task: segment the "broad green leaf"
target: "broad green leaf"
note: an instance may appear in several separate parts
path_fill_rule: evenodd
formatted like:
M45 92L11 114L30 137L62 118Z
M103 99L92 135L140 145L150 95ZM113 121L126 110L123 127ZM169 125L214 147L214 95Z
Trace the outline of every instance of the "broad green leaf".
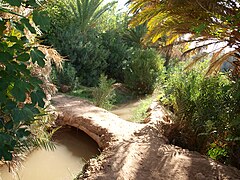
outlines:
M31 96L32 103L34 104L34 105L38 103L38 106L44 108L44 106L45 104L43 99L47 97L46 96L44 92L40 90L35 91L37 92L32 92L30 96Z
M19 63L19 68L18 66L20 73L21 71L22 76L23 74L25 78L30 76L31 74L30 70L26 67L28 66L22 62L23 63ZM30 89L31 85L30 87L30 82L26 82L27 84L28 89Z
M45 56L42 51L41 51L36 48L34 48L34 49L30 51L30 55L33 62L33 63L37 62L40 67L44 67L45 63L44 59L45 57Z
M27 53L22 53L24 54L20 54L17 58L17 60L26 62L27 61L30 59L30 55Z
M28 0L26 3L26 4L32 6L30 7L36 8L40 6L41 5L37 3L36 0Z
M6 103L5 109L10 110L16 108L17 104L17 103L11 100L8 100Z
M3 157L5 161L11 161L12 159L12 154L6 150L8 149L6 147L3 151Z
M32 111L35 115L40 114L40 113L39 109L35 107L35 104L26 104L25 107L26 107Z
M13 6L18 6L18 8L21 4L22 0L3 0Z
M16 135L20 138L22 138L30 135L32 133L25 128L21 128L17 130Z
M16 23L15 25L16 29L23 33L24 32L24 28L23 24L19 23Z
M27 37L23 36L22 38L21 36L21 41L25 43L29 43L29 39L28 41Z
M0 89L0 95L1 93L0 100L0 107L3 102L4 104L7 99L6 95L6 91L1 91Z
M6 52L0 52L0 60L1 62L5 62L9 61L13 59L13 57L10 53Z
M4 126L4 120L1 116L0 118L0 128L1 130Z
M12 90L11 89L11 93L16 99L16 100L20 102L24 102L26 98L26 94L25 93L27 92L25 84L27 84L22 81L17 81L17 83L16 81Z
M1 86L0 87L0 91L5 91L8 87L10 83L8 78L7 80L6 77L7 76L2 75L3 74L1 71L1 75L3 78L0 78L0 82Z
M14 52L14 51L21 52L23 51L23 45L18 44L14 44L14 45L8 48L8 50Z
M10 42L17 42L18 40L19 39L15 36L9 36L8 39Z
M29 22L29 20L25 18L23 18L20 20L31 33L36 34L36 30L33 28Z
M13 128L13 121L12 120L8 121L5 125L5 128L9 130Z
M33 113L29 108L25 107L21 109L15 108L12 110L11 115L13 119L14 123L18 123L22 121L26 122L34 120L34 115Z
M31 77L30 81L31 85L32 85L37 88L39 87L39 85L43 84L42 80L37 77Z
M5 21L4 20L0 20L0 36L6 28L5 23Z

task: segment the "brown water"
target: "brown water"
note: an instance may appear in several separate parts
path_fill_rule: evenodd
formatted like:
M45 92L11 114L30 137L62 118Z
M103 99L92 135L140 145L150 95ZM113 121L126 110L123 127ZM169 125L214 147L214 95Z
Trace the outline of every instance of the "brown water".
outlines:
M56 143L56 147L55 151L36 150L29 155L27 159L23 164L24 167L18 171L18 175L21 180L73 180L82 169L86 161L100 153L99 152L98 147L95 141L94 141L87 135L81 131L74 128L63 128L58 130L54 136L54 139ZM0 168L0 180L14 180L18 178L14 177L8 172L7 167Z
M111 110L111 112L117 115L121 118L128 121L131 121L133 117L134 113L135 110L137 109L141 102L141 100L132 100L132 101L122 104L115 108L116 109Z

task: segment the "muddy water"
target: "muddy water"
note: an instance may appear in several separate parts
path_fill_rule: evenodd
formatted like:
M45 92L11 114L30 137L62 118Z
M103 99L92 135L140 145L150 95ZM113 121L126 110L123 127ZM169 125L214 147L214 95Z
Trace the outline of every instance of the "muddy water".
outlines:
M82 169L86 161L87 160L99 154L98 146L91 138L81 131L74 128L63 128L55 133L54 139L56 144L56 151L36 150L30 154L25 162L23 163L24 167L18 171L18 175L20 180L72 180ZM14 177L8 172L6 167L0 169L0 179L5 180L14 180L18 178Z
M111 112L117 115L121 118L128 121L132 121L132 120L134 113L134 112L138 107L141 103L142 102L141 99L139 100L133 100L125 104L125 103L120 105L115 108L116 109L111 110Z

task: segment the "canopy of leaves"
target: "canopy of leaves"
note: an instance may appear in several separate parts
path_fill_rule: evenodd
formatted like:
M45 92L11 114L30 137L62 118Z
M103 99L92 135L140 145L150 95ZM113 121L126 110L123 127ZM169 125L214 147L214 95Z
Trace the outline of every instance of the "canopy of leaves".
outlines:
M223 48L215 48L209 71L210 74L215 69L219 69L221 64L228 59L229 56L235 56L239 62L240 42L240 33L239 29L240 23L240 4L239 0L181 0L159 0L155 1L149 0L131 0L131 11L134 15L130 24L134 26L147 22L148 32L145 39L151 38L153 42L157 41L160 38L167 36L168 38L167 45L194 42L198 43L201 42L198 46L187 51L186 54L199 48L214 44ZM222 56L221 55L223 51L227 46L234 49ZM187 34L189 38L184 38ZM224 42L225 46L222 46Z
M39 108L43 108L45 104L44 100L45 94L41 88L42 82L39 78L33 76L31 72L31 67L34 63L41 67L45 66L45 60L44 62L45 55L37 48L32 39L32 35L36 35L37 31L41 30L40 25L44 25L42 30L46 30L49 25L49 21L45 12L38 12L37 9L42 1L36 0L2 0L0 6L0 12L1 16L0 21L0 83L0 145L0 160L10 161L16 151L21 151L28 148L30 142L29 137L32 143L34 138L30 130L30 125L34 123L36 115L40 113ZM22 14L28 14L26 16Z

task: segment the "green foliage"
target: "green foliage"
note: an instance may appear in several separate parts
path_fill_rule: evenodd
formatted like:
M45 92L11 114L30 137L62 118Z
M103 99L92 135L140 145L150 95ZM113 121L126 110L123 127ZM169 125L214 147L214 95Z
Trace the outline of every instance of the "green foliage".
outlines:
M109 30L101 35L102 37L102 43L104 47L104 48L108 50L109 54L106 58L107 65L105 73L110 78L112 78L118 81L119 82L124 82L124 69L126 65L130 58L129 57L130 53L129 52L129 46L127 46L123 39L121 32L120 32L117 30Z
M69 87L69 90L71 90L75 87L77 79L76 78L76 71L75 69L70 63L66 62L63 64L63 68L61 70L57 71L55 67L54 69L51 76L53 82L59 87L62 87L60 86L64 85Z
M93 97L92 92L93 92L93 88L81 86L78 86L78 87L69 93L69 95L79 97L83 99L86 99L90 101L93 101Z
M107 59L109 55L108 49L107 51L102 44L102 38L96 30L95 27L97 22L104 12L105 12L114 4L111 3L101 7L102 1L96 0L76 0L78 1L63 0L55 4L50 2L48 9L50 15L52 26L48 36L47 37L48 41L52 44L59 50L61 54L67 56L70 60L77 72L77 75L81 84L85 86L95 86L98 84L98 80L100 76L105 70L107 66L106 58Z
M145 35L147 31L146 25L144 24L142 24L133 28L127 28L124 32L124 33L123 37L126 43L134 47L136 47L141 48L143 44L142 43L143 38Z
M30 23L31 19L37 26L40 25L45 24L42 30L46 29L48 25L48 19L43 12L34 11L32 19L19 15L17 9L23 6L27 6L32 9L39 7L39 3L34 0L20 0L16 1L8 0L4 0L4 7L1 3L0 10L1 15L0 22L1 26L0 31L0 53L1 57L0 68L0 133L0 160L11 161L13 153L17 150L29 149L28 139L35 138L32 133L30 127L36 120L36 116L40 113L39 109L44 107L46 103L42 100L46 97L41 87L42 81L36 77L32 76L30 69L32 63L38 64L42 68L45 64L44 59L45 55L35 47L31 43L27 38L24 32L28 30L32 33L36 33L35 29ZM10 8L4 8L6 7L12 7Z
M79 41L77 46L73 47L73 43L71 47L72 51L70 57L72 63L77 71L77 75L80 79L81 84L87 86L95 86L98 84L98 80L100 76L100 74L104 73L105 70L107 66L107 64L106 60L109 54L109 53L104 47L102 44L102 39L94 33L89 33L89 39L83 40L85 39L83 39Z
M113 30L118 30L119 32L124 30L128 25L128 14L126 12L122 12L117 10L117 4L115 4L111 9L107 11L100 17L99 22L101 23L97 24L97 26L96 28L101 32L105 32Z
M111 79L107 79L107 76L104 76L103 74L100 76L99 83L98 87L94 88L93 92L93 96L95 103L95 105L106 109L110 109L112 106L113 101L115 96L114 89L112 85L113 85L115 81Z
M162 0L157 1L147 0L132 0L130 3L131 12L133 13L133 17L131 21L131 25L136 26L140 24L147 23L148 32L145 39L150 39L154 42L158 41L162 38L167 37L166 47L182 44L187 46L185 53L189 53L187 54L198 52L197 50L208 47L210 45L214 45L218 47L213 49L211 52L212 56L211 65L209 68L208 74L214 73L215 71L220 69L220 65L231 56L235 57L238 62L240 58L239 55L240 51L239 38L240 34L239 27L240 17L239 6L240 0L215 0L211 1L207 0L168 0L170 1ZM227 50L224 52L224 48L233 48L231 51ZM239 68L239 63L233 65ZM188 45L193 42L194 46L190 46ZM239 71L237 71L238 76L239 78Z
M239 82L229 81L225 75L220 75L212 77L205 77L203 71L206 67L207 62L199 64L196 68L190 71L184 71L183 65L179 65L179 66L169 70L165 83L161 84L163 93L160 97L160 100L173 111L176 115L175 123L178 125L173 134L175 134L172 140L179 145L182 145L193 150L197 150L203 153L207 152L212 158L220 160L224 162L230 162L236 166L240 165L239 161L240 133L239 128L240 120L239 101L240 95L239 86Z
M148 49L144 50L140 49L135 49L132 51L132 55L131 59L124 72L124 76L126 85L132 90L136 92L138 94L151 94L155 88L155 84L157 81L158 76L162 73L164 69L163 66L163 62L156 51L152 49Z
M58 49L62 55L68 56L72 64L77 72L77 77L79 77L81 84L85 86L93 86L97 85L100 74L103 73L107 66L106 60L109 54L102 44L102 39L96 32L92 31L87 34L88 35L79 34L73 26L72 28L70 24L66 29L57 31L55 38L50 42Z
M144 99L143 99L137 107L138 108L134 109L133 116L130 121L138 123L143 123L145 118L147 117L147 111L153 100L153 98L152 97L148 97Z

